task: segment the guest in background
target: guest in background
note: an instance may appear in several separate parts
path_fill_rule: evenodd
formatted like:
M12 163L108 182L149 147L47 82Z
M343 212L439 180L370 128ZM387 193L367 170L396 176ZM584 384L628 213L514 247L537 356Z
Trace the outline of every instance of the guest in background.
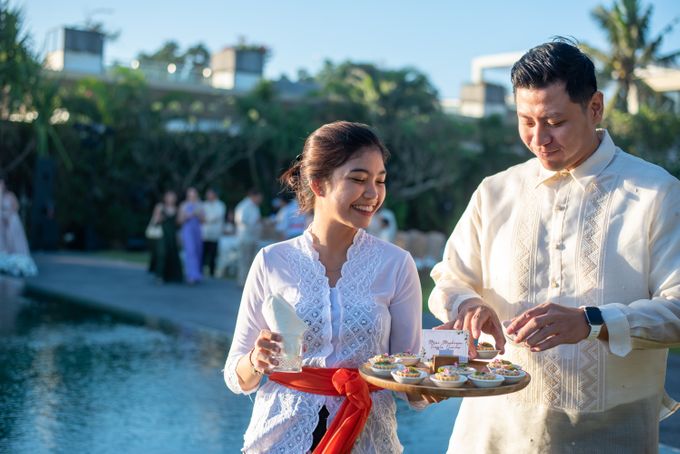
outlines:
M37 274L37 268L30 254L29 246L25 234L24 229L19 216L19 205L16 196L6 188L4 177L0 176L0 271L11 275L20 276L33 276Z
M292 195L287 195L282 197L283 203L276 216L276 230L279 235L280 239L284 240L296 237L303 233L307 225L306 215L300 211L298 202Z
M182 282L183 279L177 239L177 230L178 224L177 215L177 197L174 191L169 190L165 192L162 203L156 205L152 219L152 223L161 226L162 230L162 237L156 242L156 274L158 278L164 282Z
M390 209L385 208L381 208L377 214L374 217L368 229L369 233L379 238L389 242L394 242L398 228L395 215Z
M148 248L150 252L148 270L149 273L155 273L157 268L157 256L158 244L162 239L162 228L159 222L158 224L157 207L162 204L160 203L154 205L151 218L146 228L145 233Z
M201 233L201 227L204 217L201 201L196 188L190 187L187 190L185 199L180 206L179 215L179 223L182 225L181 230L181 238L184 251L185 276L188 284L193 285L199 282L203 276L201 270L203 247Z
M225 205L218 197L217 193L212 189L206 191L206 199L203 204L204 221L201 227L201 231L203 240L203 265L208 265L210 276L215 276L215 266L218 242L223 232L226 209Z
M262 201L262 195L258 189L251 189L243 200L236 206L235 213L235 220L239 245L238 284L243 286L252 262L257 252L257 245L260 238L261 228L260 220L261 216L259 206Z

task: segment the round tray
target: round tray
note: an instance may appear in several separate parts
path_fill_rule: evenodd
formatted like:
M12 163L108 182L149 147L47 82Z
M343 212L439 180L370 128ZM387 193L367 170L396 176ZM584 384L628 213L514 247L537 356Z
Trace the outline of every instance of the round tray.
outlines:
M531 377L528 373L519 382L512 384L502 384L499 386L491 388L481 388L477 387L469 381L465 382L461 387L455 388L445 388L434 385L429 379L429 377L425 378L421 384L401 384L396 382L392 377L384 378L376 376L372 371L369 363L366 363L359 368L360 374L365 381L371 384L394 391L441 397L474 397L491 396L507 394L519 391L527 386L531 382ZM486 367L487 362L474 360L469 362L470 366L480 370ZM426 369L428 367L421 365L416 366L421 369Z

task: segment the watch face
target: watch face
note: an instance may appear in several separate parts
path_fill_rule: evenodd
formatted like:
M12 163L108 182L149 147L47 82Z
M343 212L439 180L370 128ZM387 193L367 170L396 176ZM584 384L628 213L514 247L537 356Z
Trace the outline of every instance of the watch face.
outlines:
M592 306L587 306L589 307L585 307L586 316L590 325L600 325L604 324L604 322L600 309Z

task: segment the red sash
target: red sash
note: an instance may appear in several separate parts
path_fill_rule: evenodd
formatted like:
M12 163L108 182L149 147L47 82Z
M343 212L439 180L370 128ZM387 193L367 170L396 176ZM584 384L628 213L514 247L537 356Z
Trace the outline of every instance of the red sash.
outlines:
M371 409L372 403L369 393L382 389L364 381L356 369L334 368L314 368L304 367L301 373L273 373L269 375L269 379L292 389L318 395L339 396L344 395L346 398L330 426L313 454L341 454L350 453L354 443L363 429Z

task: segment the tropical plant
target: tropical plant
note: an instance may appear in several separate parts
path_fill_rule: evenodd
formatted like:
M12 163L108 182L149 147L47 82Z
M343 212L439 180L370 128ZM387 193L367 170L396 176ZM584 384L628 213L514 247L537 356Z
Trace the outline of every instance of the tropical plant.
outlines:
M0 160L0 166L4 167L4 172L10 172L19 165L34 151L43 156L48 155L51 149L55 149L67 167L71 165L68 155L55 131L52 119L55 110L59 107L58 84L43 77L40 65L31 48L30 36L23 31L23 17L20 9L10 7L8 1L1 1L0 6L0 119L31 123L34 134L32 138L19 153L13 153L9 162L5 164Z
M680 54L680 49L661 55L660 50L664 39L679 21L680 17L673 19L654 37L650 36L650 30L653 5L643 6L640 0L616 0L610 8L601 5L592 10L592 17L603 30L610 45L610 50L601 50L586 44L581 47L603 65L601 76L615 82L616 86L610 105L620 111L636 113L640 103L651 102L658 97L636 74L636 70L651 65L667 65L673 63Z

